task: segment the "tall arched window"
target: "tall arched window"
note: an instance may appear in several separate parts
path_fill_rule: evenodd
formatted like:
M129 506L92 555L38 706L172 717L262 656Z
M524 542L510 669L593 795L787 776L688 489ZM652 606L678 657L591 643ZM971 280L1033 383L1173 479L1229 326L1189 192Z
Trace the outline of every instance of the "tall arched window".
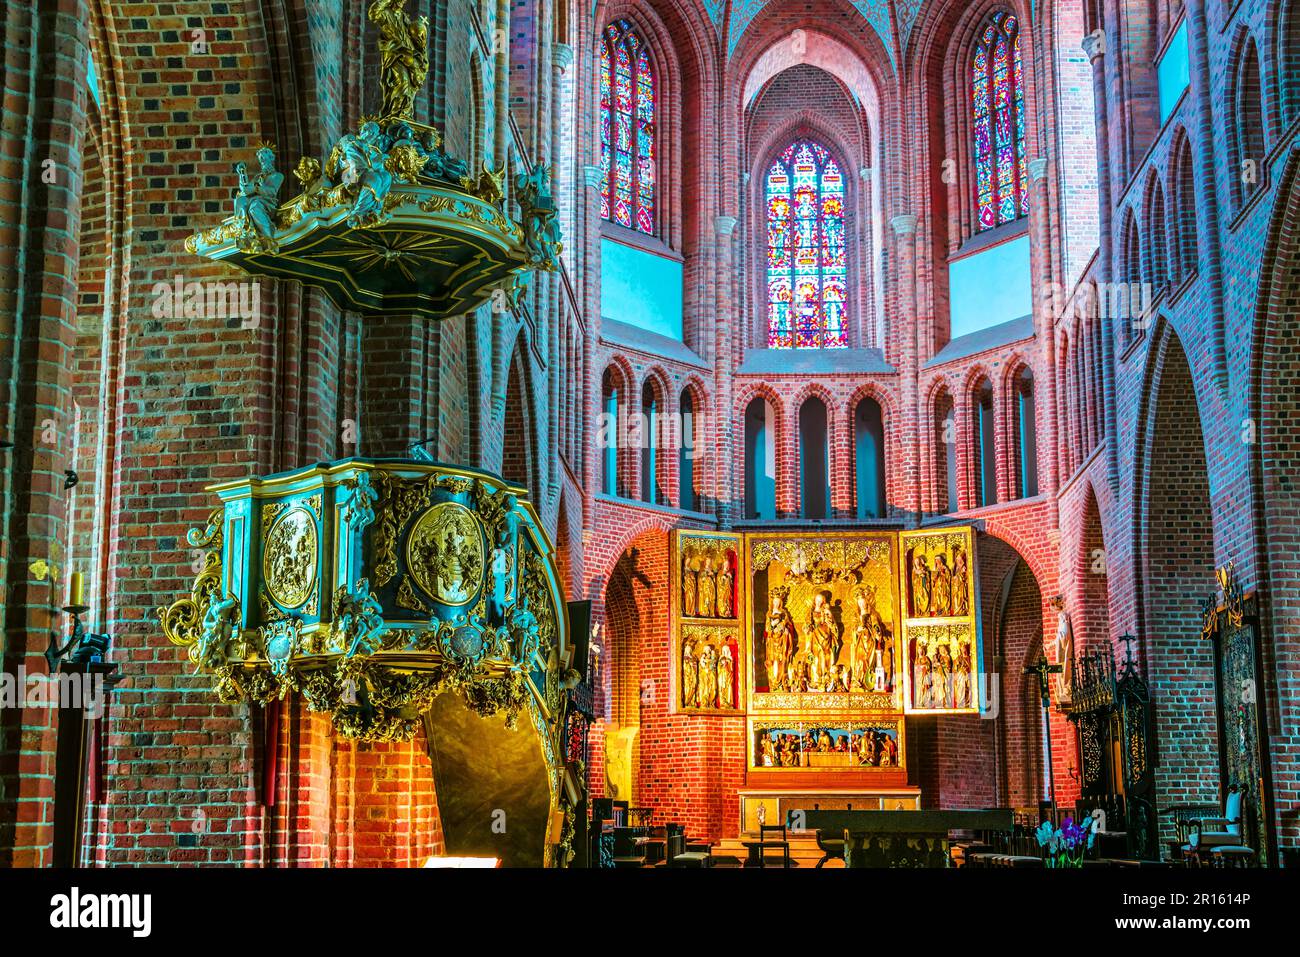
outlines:
M1232 120L1236 125L1232 137L1234 148L1234 173L1233 180L1236 185L1236 201L1241 205L1261 187L1267 150L1265 136L1261 78L1258 54L1254 40L1248 38L1239 58L1235 80L1235 108Z
M771 403L760 397L755 397L747 406L745 416L745 517L752 519L771 519L776 517L775 498L776 478L775 467L775 413Z
M954 399L945 391L938 396L935 406L935 476L937 509L942 514L949 514L958 510L957 451L957 431Z
M694 462L697 452L694 398L689 388L681 391L679 402L681 437L678 453L679 507L685 510L696 510Z
M628 21L620 19L609 25L604 32L600 46L601 86L601 155L602 185L601 214L603 219L651 235L655 229L656 84L647 46Z
M1035 497L1038 493L1037 474L1038 470L1036 426L1037 420L1033 376L1031 370L1027 367L1020 370L1014 381L1014 405L1012 410L1016 420L1016 449L1015 498Z
M604 494L612 496L623 494L623 483L621 479L619 465L619 449L621 444L620 399L621 378L612 367L605 371L602 381L602 420L598 435L598 444L601 456L601 490Z
M1181 282L1198 269L1197 213L1194 184L1193 158L1189 139L1184 133L1175 149L1171 174L1173 207L1172 215L1176 254L1173 259L1177 272L1177 280Z
M829 451L827 436L827 410L825 404L817 397L810 397L801 406L799 412L799 438L801 481L801 517L809 519L824 519L830 516Z
M1025 140L1025 105L1018 19L1010 13L1001 12L991 15L976 45L971 69L975 175L975 195L978 213L977 233L1013 221L1029 212L1027 166Z
M766 201L768 232L768 345L773 348L842 348L847 346L845 315L847 281L844 217L844 183L839 166L824 147L806 138L791 143L770 166L766 181Z
M973 394L974 470L974 506L979 507L995 504L997 500L994 404L992 384L985 378L975 388Z
M860 400L855 410L854 425L856 480L856 513L858 518L884 518L886 508L884 434L882 408L874 399L868 397Z
M652 504L666 504L664 492L659 481L660 462L659 457L660 400L658 391L652 381L647 380L643 385L639 426L641 430L641 456L640 491L642 501Z

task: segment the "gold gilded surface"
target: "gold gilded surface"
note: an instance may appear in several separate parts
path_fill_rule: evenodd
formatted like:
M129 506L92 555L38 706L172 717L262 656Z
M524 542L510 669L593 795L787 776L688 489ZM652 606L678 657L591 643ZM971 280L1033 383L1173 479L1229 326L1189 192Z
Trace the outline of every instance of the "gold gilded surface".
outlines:
M272 522L264 544L263 573L266 590L272 599L284 608L297 608L305 604L312 596L317 574L318 538L315 518L306 507L295 506L285 510Z
M873 716L862 718L839 715L827 715L810 718L773 716L749 719L749 767L753 770L817 771L822 770L886 771L905 768L903 722L900 716Z
M980 707L979 686L979 651L974 584L974 532L968 526L901 533L898 564L903 596L904 706L907 713L977 713Z
M484 573L484 548L481 528L473 513L464 506L454 502L443 502L433 506L420 515L409 534L407 542L407 563L416 584L427 594L446 605L461 605L472 601L482 585Z
M895 533L890 532L763 535L755 532L747 536L751 625L749 665L750 711L813 712L839 711L854 712L894 711L901 708L898 635L898 605L894 574Z

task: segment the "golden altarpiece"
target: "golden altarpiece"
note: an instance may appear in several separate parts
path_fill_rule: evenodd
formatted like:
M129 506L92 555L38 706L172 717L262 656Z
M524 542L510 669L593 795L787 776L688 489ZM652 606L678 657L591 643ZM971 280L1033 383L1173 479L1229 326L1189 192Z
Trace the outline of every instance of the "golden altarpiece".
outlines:
M747 735L745 788L740 792L740 830L750 833L798 808L895 810L920 808L920 790L909 785L905 720L940 714L979 714L980 634L977 612L973 529L964 526L920 531L764 532L675 531L671 558L673 710L692 717L743 716Z

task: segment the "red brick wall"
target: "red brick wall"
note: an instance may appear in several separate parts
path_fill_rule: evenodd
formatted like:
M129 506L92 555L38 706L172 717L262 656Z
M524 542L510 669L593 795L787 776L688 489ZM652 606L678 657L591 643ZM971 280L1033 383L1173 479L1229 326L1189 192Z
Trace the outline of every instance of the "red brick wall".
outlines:
M684 259L687 340L700 361L669 359L601 343L594 194L581 185L594 129L591 8L566 11L576 62L562 84L551 64L553 5L509 7L511 63L480 47L474 17L491 46L495 4L419 5L433 15L431 92L419 111L444 124L452 150L505 158L511 112L532 156L556 158L562 206L576 227L564 241L577 317L557 278L529 297L527 316L360 320L288 285L264 284L260 322L152 316L154 282L239 277L182 251L183 237L229 210L232 162L272 139L287 170L300 154L323 155L341 128L375 108L376 64L362 2L289 4L287 21L256 4L209 1L174 10L140 2L11 9L4 24L5 84L27 111L0 151L9 229L0 239L0 416L15 450L4 454L0 598L5 610L4 668L39 667L60 588L28 571L70 547L88 567L95 625L110 632L130 680L117 693L105 735L106 800L93 810L95 853L104 863L416 861L439 842L433 783L422 779L420 746L362 751L333 741L327 722L286 705L276 812L261 806L261 713L217 705L180 650L162 644L152 609L185 590L193 574L183 536L213 505L205 484L353 453L396 454L427 436L440 458L523 476L559 545L572 597L591 597L607 630L603 716L651 677L665 700L634 704L646 801L713 835L730 828L744 759L741 722L667 714L666 531L737 514L743 486L743 408L761 394L777 408L779 515L799 514L797 410L814 393L829 407L833 515L853 515L852 411L867 393L885 410L888 515L906 526L936 507L945 478L929 411L941 392L956 400L960 520L979 523L1024 562L981 565L992 579L1016 570L994 641L1004 684L998 721L910 721L909 755L929 802L1032 801L1040 772L1037 701L1020 673L1053 623L1044 599L1065 593L1080 648L1136 633L1159 713L1161 796L1218 794L1206 653L1191 634L1215 565L1234 560L1243 585L1260 593L1277 824L1294 844L1300 784L1295 731L1300 512L1292 492L1295 373L1295 85L1278 60L1279 36L1299 36L1297 4L1188 2L1194 83L1168 123L1158 129L1152 58L1173 26L1177 5L1101 3L1108 38L1096 104L1077 11L1017 0L1027 52L1030 157L1049 161L1029 215L1037 337L925 368L948 334L947 258L969 236L961 110L971 32L996 3L935 0L891 53L844 3L767 4L724 59L711 25L674 3L617 2L605 14L635 18L654 47L662 81L662 239ZM888 374L735 376L761 317L754 304L763 261L752 174L767 144L811 120L841 151L849 179L871 157L885 247L863 254L859 315L874 301L867 266L881 260ZM668 414L686 386L696 394L703 456L695 461L703 515L609 501L593 489L599 375L616 362L633 410L648 378L660 384ZM1131 211L1143 243L1161 234L1150 184L1162 184L1166 235L1194 219L1197 257L1157 302L1157 322L1142 335L1064 308L1082 284L1122 276L1121 225ZM53 732L44 714L0 714L0 847L17 864L47 861ZM981 375L993 384L1000 500L1010 496L1015 435L1008 373L1031 367L1038 392L1039 497L973 510L971 389ZM1233 195L1231 63L1249 36L1260 52L1265 139L1260 191L1241 209L1218 198ZM833 35L843 61L779 74L748 109L741 96L754 63L798 29ZM1073 731L1054 711L1051 726L1058 798L1072 795ZM852 101L832 74L859 68L878 85L879 107ZM104 108L86 120L85 55L94 46ZM649 581L619 584L616 569L638 547ZM678 501L676 457L660 454L663 486ZM628 495L640 493L636 450L623 452ZM60 487L68 466L82 475L72 506ZM1101 133L1104 202L1099 208L1093 151ZM36 441L46 418L59 424L56 447ZM603 769L596 727L591 774L598 790ZM1191 187L1174 157L1186 138ZM734 236L714 231L718 216L739 220ZM61 173L52 185L40 180L46 157ZM957 182L942 178L947 158L959 160ZM886 224L913 215L915 234Z

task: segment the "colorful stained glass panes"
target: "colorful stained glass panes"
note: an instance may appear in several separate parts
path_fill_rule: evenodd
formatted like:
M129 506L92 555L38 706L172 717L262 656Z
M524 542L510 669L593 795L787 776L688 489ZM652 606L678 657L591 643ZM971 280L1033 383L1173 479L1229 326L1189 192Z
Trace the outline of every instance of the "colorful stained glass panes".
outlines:
M655 135L656 87L648 49L628 21L619 19L606 28L600 44L601 148L601 214L604 219L649 234L655 231Z
M986 24L973 55L971 77L974 154L975 196L978 217L977 232L992 228L1028 214L1027 164L1025 149L1025 109L1022 60L1017 17L1007 13L995 13Z
M847 289L844 217L844 181L838 164L821 145L805 138L791 144L773 161L766 178L768 250L768 343L771 348L846 348Z

